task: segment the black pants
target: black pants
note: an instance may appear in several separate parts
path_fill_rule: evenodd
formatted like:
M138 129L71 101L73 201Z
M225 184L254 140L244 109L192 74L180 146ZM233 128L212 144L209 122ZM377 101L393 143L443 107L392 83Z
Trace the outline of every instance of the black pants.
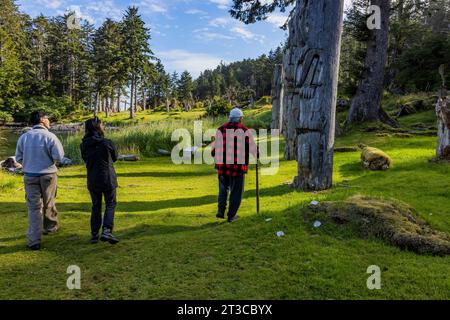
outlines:
M244 175L236 176L219 176L219 186L218 209L218 213L224 216L227 205L228 195L229 193L230 195L228 213L228 219L232 218L236 215L241 203L244 190Z
M92 201L91 224L91 234L98 234L100 229L102 226L102 199L104 195L105 201L105 212L103 220L103 229L108 229L112 230L114 226L114 217L116 205L116 189L105 191L100 191L90 190L89 189Z

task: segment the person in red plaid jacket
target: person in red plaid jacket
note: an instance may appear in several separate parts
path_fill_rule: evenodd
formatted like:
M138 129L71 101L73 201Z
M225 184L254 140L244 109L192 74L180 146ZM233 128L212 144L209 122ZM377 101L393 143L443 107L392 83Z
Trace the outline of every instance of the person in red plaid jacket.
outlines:
M242 124L243 112L238 108L234 108L230 113L229 121L218 128L216 135L212 144L211 154L214 158L216 168L218 172L219 185L218 208L217 218L224 219L227 205L228 195L230 195L228 214L228 222L233 222L238 219L237 212L241 203L244 190L244 179L245 175L248 171L249 159L251 153L254 157L258 157L258 149L250 130Z

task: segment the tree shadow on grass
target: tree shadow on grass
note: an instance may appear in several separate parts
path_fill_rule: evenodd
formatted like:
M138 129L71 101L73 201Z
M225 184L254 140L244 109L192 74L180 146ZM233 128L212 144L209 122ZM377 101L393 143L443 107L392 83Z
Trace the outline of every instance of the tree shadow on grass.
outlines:
M445 163L437 163L431 162L426 159L416 159L418 160L400 161L393 161L391 168L385 171L372 171L368 169L365 169L360 161L349 162L341 165L338 170L341 173L345 175L353 175L358 174L362 175L373 174L391 174L393 175L398 172L405 171L411 171L414 175L419 168L423 172L424 170L429 171L434 171L438 172L445 169L449 168L449 164Z
M54 251L64 255L78 254L87 255L100 253L104 247L94 246L88 242L89 236L89 226L86 226L85 237L79 235L60 233L47 237L43 236L42 241L42 248L47 251ZM182 225L160 225L140 224L127 229L120 229L119 227L115 233L121 241L121 243L126 245L128 241L150 236L161 236L179 233L211 229L219 226L224 223L217 221L196 226ZM0 239L3 241L23 239L23 243L18 245L8 246L0 245L0 256L12 253L25 252L30 252L26 245L26 240L25 236L15 237ZM76 248L76 251L71 250L67 251L68 248Z
M12 237L0 238L0 245L2 242L13 241L19 240L23 238L23 236L16 236Z
M162 225L160 224L156 225L142 224L126 229L117 230L117 234L121 239L126 240L134 239L146 236L156 236L172 234L183 232L188 232L200 230L204 230L220 226L220 225L224 223L217 221L196 226L180 225Z
M216 173L205 171L198 171L192 172L194 171L174 172L150 172L139 172L121 173L117 173L118 178L124 177L122 178L136 178L134 177L140 178L144 177L165 178L189 177L212 176ZM58 177L61 179L75 179L77 178L86 179L86 174L78 174L74 175L62 175Z
M218 196L216 192L214 194L201 196L150 201L133 201L127 202L123 201L119 201L117 207L117 212L123 213L140 212L151 212L165 209L186 208L191 211L193 207L217 203ZM90 214L91 206L91 202L83 202L71 203L63 202L63 199L58 198L56 204L58 210L62 215L66 212L86 212L86 214ZM295 191L288 186L280 184L272 187L260 189L260 197L271 196L271 197L283 195ZM21 210L26 210L25 202L3 202L0 206L0 214L5 213L11 213L11 208L21 208ZM244 199L255 197L256 193L255 189L244 191Z

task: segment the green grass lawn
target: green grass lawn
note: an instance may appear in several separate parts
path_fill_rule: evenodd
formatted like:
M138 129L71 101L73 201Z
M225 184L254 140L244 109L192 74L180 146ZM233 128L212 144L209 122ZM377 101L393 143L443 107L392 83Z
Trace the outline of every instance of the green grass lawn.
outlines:
M21 178L0 173L0 299L359 299L450 299L449 257L422 256L400 250L376 239L363 239L341 226L325 225L317 229L303 219L302 208L312 200L340 200L358 194L397 199L413 206L429 224L439 230L450 233L450 165L428 162L434 155L437 138L423 136L410 138L380 137L373 133L363 133L355 129L336 141L337 146L350 146L361 142L384 149L394 160L393 168L385 172L368 172L359 163L359 152L337 153L335 157L333 190L315 193L297 192L284 184L296 175L296 161L281 161L278 175L261 177L261 212L273 219L269 222L256 215L255 192L255 176L253 168L247 177L244 199L239 213L242 219L232 225L216 220L217 177L213 167L206 165L173 165L169 158L147 158L137 163L120 163L116 165L119 181L116 232L122 242L115 246L101 243L96 245L88 245L90 200L85 187L85 169L81 165L60 170L57 205L62 228L58 234L44 237L42 252L26 251L25 233L27 226L26 209ZM366 288L367 268L371 265L379 265L382 271L382 289L370 291ZM82 270L81 290L68 290L66 269L70 265L78 265ZM419 121L435 121L425 112L422 118L401 120L406 125ZM281 229L286 237L278 238L275 233ZM343 181L351 187L339 186Z

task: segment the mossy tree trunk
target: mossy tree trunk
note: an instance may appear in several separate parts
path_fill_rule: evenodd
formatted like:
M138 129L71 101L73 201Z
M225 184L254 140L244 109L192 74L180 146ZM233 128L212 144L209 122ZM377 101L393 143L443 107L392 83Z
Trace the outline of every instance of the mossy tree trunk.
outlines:
M343 10L344 0L316 0L312 1L302 0L297 0L296 7L289 25L289 34L288 47L283 59L284 77L284 100L285 112L283 118L283 125L285 125L286 149L287 159L295 155L298 162L298 177L294 180L294 184L298 189L308 191L329 189L332 185L333 152L336 118L336 109L338 74L343 17Z

